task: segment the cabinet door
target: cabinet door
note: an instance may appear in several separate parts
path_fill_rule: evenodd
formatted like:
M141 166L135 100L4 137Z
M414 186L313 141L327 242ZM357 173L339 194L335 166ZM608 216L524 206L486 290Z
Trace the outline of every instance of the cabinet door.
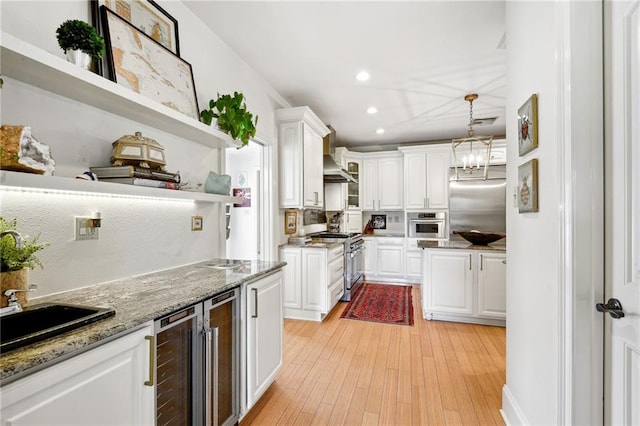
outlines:
M328 282L327 269L327 249L306 249L302 251L302 269L303 273L302 282L302 308L306 310L310 310L322 312L326 309L326 298Z
M377 275L377 271L376 262L377 258L376 245L375 239L371 238L367 239L364 239L364 246L365 248L363 256L363 260L364 264L363 269L365 276L373 276Z
M500 253L485 253L481 252L477 254L478 258L478 288L477 315L493 318L506 318L506 254Z
M448 180L449 174L450 154L447 152L429 152L426 158L426 187L427 207L431 209L443 209L448 207Z
M378 210L390 209L399 210L403 210L403 177L402 156L390 158L383 158L378 160Z
M362 194L362 201L363 209L368 210L375 210L380 205L376 204L378 201L378 161L375 159L365 159L362 163L362 180L361 184Z
M280 260L286 262L287 264L283 269L283 307L288 308L302 309L302 250L294 248L285 248L280 250Z
M349 183L343 184L343 188L345 189L346 205L347 210L355 210L360 211L361 207L361 199L360 195L361 191L361 165L360 161L352 160L348 160L346 163L346 168L349 174L356 179L357 183Z
M426 311L473 315L473 291L472 287L473 279L472 262L473 252L462 251L430 250L425 250L425 260L423 272L423 302Z
M344 224L344 228L345 232L363 232L362 213L359 211L346 211L343 216Z
M346 198L344 194L343 187L347 184L335 183L324 183L324 203L326 211L341 211L345 210Z
M377 246L377 273L381 276L391 276L402 277L404 274L404 245L386 245L378 241Z
M303 178L302 147L301 141L302 135L302 125L299 121L294 123L284 123L280 124L279 129L280 142L279 149L279 164L287 167L279 167L280 179L280 207L284 208L288 208L292 207L299 208L303 206L303 200L301 199Z
M2 406L0 417L2 425L88 425L98 423L108 425L152 425L155 421L153 370L151 346L154 340L145 338L153 335L153 327L150 322L144 328L47 368L1 388ZM150 380L150 386L144 383Z
M408 278L414 278L419 280L422 276L422 255L421 251L410 251L406 251L405 276Z
M246 334L247 378L247 409L251 408L264 392L273 382L282 362L283 315L282 304L282 273L279 272L247 285L246 298L245 302L247 307L246 318L247 329Z
M303 198L305 207L310 207L323 208L323 169L322 138L308 126L303 123L303 175ZM290 166L290 164L285 163L281 165L286 168Z
M416 153L412 154L404 154L404 203L405 209L423 209L427 207L427 176L426 155L423 153Z

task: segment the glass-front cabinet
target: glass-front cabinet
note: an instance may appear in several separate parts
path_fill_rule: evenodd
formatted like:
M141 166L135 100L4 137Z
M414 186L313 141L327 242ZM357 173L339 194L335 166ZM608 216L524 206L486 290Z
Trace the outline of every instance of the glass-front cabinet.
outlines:
M358 182L356 183L350 183L352 182L346 184L347 194L347 210L361 210L360 195L360 191L359 187L360 183L360 169L361 165L359 161L353 160L348 160L346 164L348 173Z

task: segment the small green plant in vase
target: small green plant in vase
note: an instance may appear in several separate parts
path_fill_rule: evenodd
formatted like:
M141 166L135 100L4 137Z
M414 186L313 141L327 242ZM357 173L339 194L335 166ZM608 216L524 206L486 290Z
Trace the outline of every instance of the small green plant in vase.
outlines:
M99 35L94 27L87 23L81 20L67 20L60 25L56 31L57 38L59 46L66 52L68 61L81 66L86 69L89 67L91 58L98 60L102 58L105 52L105 43L103 38Z
M242 146L246 146L250 138L255 136L258 119L256 114L255 119L252 113L247 110L243 93L234 92L233 96L228 94L222 95L218 94L218 99L209 101L209 108L201 111L201 118L203 123L210 125L215 117L216 118L218 127L233 138L242 141Z
M50 243L39 243L39 234L30 239L27 237L22 238L17 231L17 219L8 220L0 216L0 234L3 234L0 240L0 272L1 294L0 306L7 306L7 299L4 293L7 289L28 290L28 270L33 269L37 266L43 267L42 263L36 255L37 252L50 245ZM20 303L23 307L27 302L26 292L15 293Z

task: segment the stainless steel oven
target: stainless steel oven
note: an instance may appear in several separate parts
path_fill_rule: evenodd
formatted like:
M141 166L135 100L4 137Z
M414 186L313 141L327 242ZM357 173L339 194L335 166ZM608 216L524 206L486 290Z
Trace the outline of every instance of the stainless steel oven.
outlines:
M434 239L434 240L447 238L446 224L446 212L429 212L417 213L408 213L408 237L411 238Z

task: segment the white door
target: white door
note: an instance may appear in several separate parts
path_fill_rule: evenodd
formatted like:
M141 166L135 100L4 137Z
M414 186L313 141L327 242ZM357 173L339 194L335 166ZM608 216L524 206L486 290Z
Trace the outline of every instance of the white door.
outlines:
M402 157L395 157L393 158L383 158L378 161L378 210L390 209L395 210L403 210L403 188Z
M640 0L627 1L605 1L605 202L605 299L615 298L619 300L625 316L618 319L605 315L605 424L640 425L640 172L638 168L640 158Z
M413 154L404 154L404 205L405 209L423 209L427 207L427 172L426 157L425 153L415 153Z
M378 209L380 205L375 203L378 201L378 161L374 159L368 159L363 161L362 166L362 181L361 185L362 191L362 199L363 209L368 210L375 210L377 205Z

